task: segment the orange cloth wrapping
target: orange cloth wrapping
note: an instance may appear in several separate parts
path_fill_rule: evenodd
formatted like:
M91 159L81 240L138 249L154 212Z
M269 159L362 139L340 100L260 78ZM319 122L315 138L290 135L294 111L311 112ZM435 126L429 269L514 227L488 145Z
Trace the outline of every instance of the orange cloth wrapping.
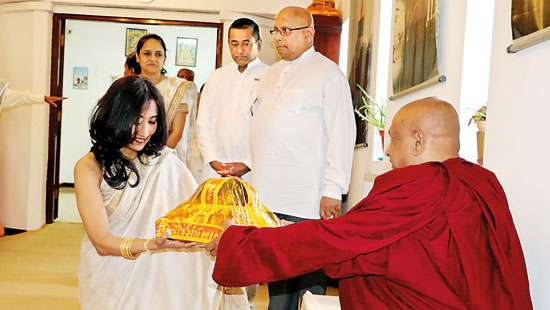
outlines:
M170 239L207 243L216 238L223 230L223 221L232 220L233 224L263 227L275 227L282 226L280 220L262 204L256 192L251 185L241 179L233 177L225 177L223 178L209 179L200 185L193 195L186 201L156 221L156 230L157 236L161 236L168 228L171 232Z

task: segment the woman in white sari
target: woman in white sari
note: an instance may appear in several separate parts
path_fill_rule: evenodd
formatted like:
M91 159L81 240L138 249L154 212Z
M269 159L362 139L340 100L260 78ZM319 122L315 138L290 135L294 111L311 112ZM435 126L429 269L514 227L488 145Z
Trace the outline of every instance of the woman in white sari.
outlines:
M87 235L82 242L79 272L80 301L83 309L206 309L239 308L247 299L243 296L224 297L221 290L211 279L213 262L203 249L195 247L193 243L186 243L167 239L167 235L155 238L154 224L157 219L189 197L197 186L188 169L176 156L174 150L164 147L167 135L166 122L162 98L152 83L137 76L130 76L116 80L98 103L91 118L90 133L93 145L90 153L81 158L75 166L75 185L78 207Z
M189 137L189 112L197 102L197 88L194 83L175 77L169 77L165 76L165 70L163 66L166 60L166 46L162 38L156 34L149 34L141 37L136 46L136 59L141 68L140 76L147 78L153 82L161 94L164 100L166 114L169 134L166 145L176 150L179 158L185 163L187 148Z

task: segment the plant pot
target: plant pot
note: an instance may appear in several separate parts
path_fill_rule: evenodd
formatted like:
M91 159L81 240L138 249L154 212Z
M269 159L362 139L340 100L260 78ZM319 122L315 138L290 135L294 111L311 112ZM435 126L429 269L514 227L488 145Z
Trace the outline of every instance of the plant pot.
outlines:
M485 131L486 125L486 121L477 121L476 123L478 130L478 131L483 132Z
M483 161L484 145L484 140L485 132L480 130L476 133L477 143L477 162L479 165L483 165Z

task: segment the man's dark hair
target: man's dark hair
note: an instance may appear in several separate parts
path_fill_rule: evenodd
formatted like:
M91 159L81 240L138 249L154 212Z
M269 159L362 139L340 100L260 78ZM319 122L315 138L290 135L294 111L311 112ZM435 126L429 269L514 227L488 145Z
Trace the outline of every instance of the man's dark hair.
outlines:
M92 114L89 131L92 144L91 150L103 171L103 176L108 185L113 188L120 189L124 188L127 184L132 187L136 187L140 180L140 176L133 162L125 157L120 150L130 144L134 139L136 134L133 129L137 126L143 107L154 103L157 107L157 129L143 149L137 153L140 162L144 156L158 156L166 143L168 132L166 121L165 109L162 96L152 82L136 75L129 76L117 79L98 102ZM135 182L131 182L129 178L132 173L136 175Z
M133 74L138 75L141 73L141 68L136 58L136 52L133 52L127 56L126 59L125 63L129 70L130 69L131 70Z
M229 28L229 32L232 29L252 29L253 31L253 36L257 42L261 41L260 40L259 26L252 20L248 18L240 18L234 21L233 21Z

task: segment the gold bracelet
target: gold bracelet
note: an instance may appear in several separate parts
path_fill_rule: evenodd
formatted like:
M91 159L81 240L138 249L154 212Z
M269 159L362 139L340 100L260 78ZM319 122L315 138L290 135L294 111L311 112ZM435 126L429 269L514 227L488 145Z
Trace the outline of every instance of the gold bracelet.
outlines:
M131 250L131 248L133 244L135 241L135 239L125 238L123 238L120 247L122 256L127 259L134 259L138 257L139 256L139 252L138 254L133 254Z
M131 239L125 238L123 238L120 246L121 254L123 258L129 259L128 255L127 254L127 250L128 244Z
M124 249L125 255L124 257L128 259L129 259L133 258L131 257L130 248L132 244L132 239L127 239L127 242L125 243L125 247Z

